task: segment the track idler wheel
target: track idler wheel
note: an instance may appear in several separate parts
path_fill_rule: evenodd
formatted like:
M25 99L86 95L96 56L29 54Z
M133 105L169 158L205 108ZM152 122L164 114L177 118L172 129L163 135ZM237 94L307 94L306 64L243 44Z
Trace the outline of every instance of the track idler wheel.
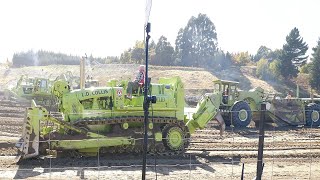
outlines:
M178 151L184 150L187 139L186 138L186 134L182 128L176 125L166 125L163 130L163 143L167 150Z

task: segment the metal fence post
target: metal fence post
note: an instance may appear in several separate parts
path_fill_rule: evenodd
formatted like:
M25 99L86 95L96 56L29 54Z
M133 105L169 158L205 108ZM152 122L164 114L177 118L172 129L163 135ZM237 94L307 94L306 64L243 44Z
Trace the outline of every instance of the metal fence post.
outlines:
M242 167L241 180L244 180L244 164L243 162Z
M261 104L260 122L259 123L259 143L258 154L257 167L257 171L256 178L257 180L261 180L261 178L263 170L263 157L264 139L265 130L264 132L265 117L266 109L266 104Z

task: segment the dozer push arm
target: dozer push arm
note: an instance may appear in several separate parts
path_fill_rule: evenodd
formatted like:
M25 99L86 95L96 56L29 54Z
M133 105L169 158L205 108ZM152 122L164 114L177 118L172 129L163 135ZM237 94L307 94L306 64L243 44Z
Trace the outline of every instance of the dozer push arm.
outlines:
M190 133L194 133L195 130L199 128L199 129L203 129L207 124L210 120L214 119L217 120L220 126L220 134L222 135L223 132L225 128L225 124L223 119L219 111L220 99L217 95L210 93L206 93L203 97L198 104L196 108L196 112L193 114L193 118L188 121L187 123Z

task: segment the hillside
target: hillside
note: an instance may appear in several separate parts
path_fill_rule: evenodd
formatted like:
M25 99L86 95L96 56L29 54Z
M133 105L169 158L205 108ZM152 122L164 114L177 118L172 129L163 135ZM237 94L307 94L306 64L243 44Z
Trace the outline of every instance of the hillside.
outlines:
M191 67L161 66L149 66L149 75L152 79L152 82L157 82L160 77L165 77L180 76L185 86L187 97L193 96L197 97L206 92L210 92L212 89L212 81L219 78L227 80L240 81L240 89L247 90L260 86L268 92L286 93L290 88L292 92L295 92L295 88L294 84L284 85L273 82L266 82L258 79L254 76L255 72L255 66L233 67L220 71L216 71L212 69L196 68ZM10 86L14 86L21 75L27 75L30 77L44 77L54 79L59 75L68 71L72 71L73 75L79 76L79 66L71 65L53 65L49 66L37 66L18 68L9 68L4 66L0 66L0 91ZM127 64L102 64L98 65L86 66L86 74L91 76L95 79L97 79L103 84L111 79L129 79L134 77L139 65ZM305 82L300 80L298 83Z

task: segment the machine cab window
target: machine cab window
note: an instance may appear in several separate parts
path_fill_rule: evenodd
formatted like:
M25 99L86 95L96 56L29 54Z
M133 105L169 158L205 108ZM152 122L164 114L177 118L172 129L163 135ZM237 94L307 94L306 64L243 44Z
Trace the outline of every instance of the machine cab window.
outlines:
M216 83L214 85L214 92L217 93L221 91L221 87L220 84Z
M40 83L40 88L47 88L47 81L45 80L41 80Z
M224 95L228 96L229 94L229 85L225 84L223 86L223 95Z
M230 101L233 97L232 95L236 94L238 82L233 81L221 80L219 79L214 81L214 93L221 93L222 97L222 104L227 105L229 104L229 99Z
M230 94L234 94L236 91L236 86L235 85L231 85L230 88Z

